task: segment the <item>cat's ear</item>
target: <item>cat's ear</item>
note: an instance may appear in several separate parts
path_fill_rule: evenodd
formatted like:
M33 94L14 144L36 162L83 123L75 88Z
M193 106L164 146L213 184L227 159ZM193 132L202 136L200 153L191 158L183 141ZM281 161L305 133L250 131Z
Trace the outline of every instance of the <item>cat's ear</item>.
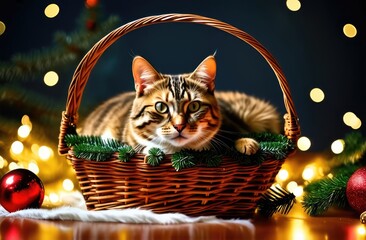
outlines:
M143 95L144 90L148 85L152 83L159 78L160 75L149 62L140 56L136 56L133 60L132 65L132 71L135 84L135 88L138 95Z
M204 83L207 87L209 91L213 92L215 88L216 67L216 61L213 55L211 55L202 61L199 65L191 75L191 77L200 81Z

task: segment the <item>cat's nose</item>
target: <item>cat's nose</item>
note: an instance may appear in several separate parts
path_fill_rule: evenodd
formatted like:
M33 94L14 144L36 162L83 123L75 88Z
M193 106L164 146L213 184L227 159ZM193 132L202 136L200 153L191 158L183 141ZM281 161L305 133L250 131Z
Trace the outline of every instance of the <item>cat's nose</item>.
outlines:
M173 119L173 126L179 133L183 131L183 130L186 126L186 122L184 116L183 116L180 114L176 116Z
M174 125L173 125L176 130L180 133L181 133L186 126L186 124L176 124Z

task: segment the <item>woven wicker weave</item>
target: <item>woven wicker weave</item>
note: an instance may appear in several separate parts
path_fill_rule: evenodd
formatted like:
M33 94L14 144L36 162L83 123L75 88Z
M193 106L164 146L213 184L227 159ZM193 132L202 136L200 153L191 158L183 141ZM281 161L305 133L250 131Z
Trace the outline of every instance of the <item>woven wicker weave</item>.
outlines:
M149 25L172 22L196 23L213 27L228 33L242 40L258 51L272 68L283 94L284 105L286 109L284 132L285 136L292 141L296 141L300 134L298 119L286 79L279 65L270 53L256 40L246 32L218 20L197 15L187 14L166 14L142 18L128 23L112 31L94 45L81 61L74 73L68 93L66 108L62 115L59 140L59 154L66 154L74 169L89 210L118 209L139 207L152 210L158 213L179 212L192 216L209 215L214 215L222 217L235 217L248 218L254 214L257 202L261 196L272 184L277 173L285 160L267 160L260 165L246 166L240 166L236 160L225 157L219 167L194 167L177 171L171 166L170 155L166 157L162 164L154 167L143 162L144 155L137 155L130 161L125 163L118 160L117 153L105 162L98 162L77 158L64 142L66 134L75 132L78 119L78 110L86 83L93 68L105 50L121 37L132 31Z

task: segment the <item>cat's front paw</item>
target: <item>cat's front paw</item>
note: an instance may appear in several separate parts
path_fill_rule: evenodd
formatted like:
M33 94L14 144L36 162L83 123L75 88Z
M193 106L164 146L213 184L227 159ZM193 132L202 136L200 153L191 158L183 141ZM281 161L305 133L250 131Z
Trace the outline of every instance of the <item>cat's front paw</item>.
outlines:
M252 155L256 153L259 149L260 147L259 143L255 140L251 138L241 138L235 141L235 149L241 153L248 155Z

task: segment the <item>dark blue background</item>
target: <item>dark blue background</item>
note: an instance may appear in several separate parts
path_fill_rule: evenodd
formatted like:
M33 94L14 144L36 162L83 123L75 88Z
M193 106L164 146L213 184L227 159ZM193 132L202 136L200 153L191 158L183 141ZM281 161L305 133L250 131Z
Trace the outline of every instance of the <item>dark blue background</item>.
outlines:
M365 104L366 88L365 36L366 26L366 4L364 0L353 1L303 1L300 11L292 12L286 6L285 1L207 0L180 0L158 1L144 1L101 1L105 17L112 15L119 15L122 24L144 16L174 12L181 13L194 13L218 19L233 25L249 33L262 43L278 60L288 80L299 117L303 135L309 137L313 144L311 150L327 150L333 141L353 130L342 122L343 113L352 111L366 124ZM131 61L134 55L141 55L148 59L159 71L166 73L191 72L207 56L217 51L218 72L217 79L217 89L232 90L240 90L266 99L272 102L284 113L282 94L272 71L260 55L248 45L225 33L210 27L190 24L160 24L135 31L125 36L107 50L93 70L85 92L81 108L91 106L121 91L132 90ZM55 31L63 31L70 32L77 29L79 15L85 7L83 1L24 1L2 0L0 4L0 20L6 23L7 28L5 34L0 37L0 61L8 61L14 53L22 53L52 45ZM61 102L66 100L67 90L75 65L59 73L61 81L53 88L45 87L42 78L32 82L31 87ZM45 6L54 2L60 6L60 14L54 19L47 19L43 13ZM325 93L325 100L321 103L313 103L308 96L313 87L320 87ZM351 39L344 36L342 29L346 23L351 23L357 27L358 35ZM360 129L365 133L364 126Z

